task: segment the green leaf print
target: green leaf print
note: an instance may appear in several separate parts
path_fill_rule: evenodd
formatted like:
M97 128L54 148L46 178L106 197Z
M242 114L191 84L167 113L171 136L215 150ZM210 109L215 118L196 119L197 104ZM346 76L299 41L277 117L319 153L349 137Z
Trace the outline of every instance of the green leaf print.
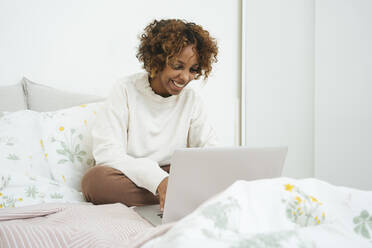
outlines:
M361 213L360 217L363 219L367 219L369 217L369 213L365 210L364 209Z
M87 153L84 151L80 151L78 154L78 155L85 156Z
M69 159L73 164L75 161L73 154L70 153L69 155Z
M79 163L85 166L87 166L82 163L84 162L84 158L87 154L87 152L81 149L81 143L79 143L79 138L81 141L83 137L82 134L78 134L75 129L71 129L69 133L64 133L69 135L65 135L66 140L57 140L60 145L59 149L56 149L56 153L61 155L65 158L59 160L57 164L64 164L70 162L73 164Z
M65 142L62 141L60 142L62 147L65 151L69 149L68 148Z
M238 239L237 238L237 242L233 242L231 248L247 248L245 247L254 248L283 248L288 246L288 242L290 241L296 245L295 247L310 248L314 248L315 244L312 242L306 242L302 240L297 232L298 231L284 231L273 233L257 234L247 238L245 234L242 238Z
M18 200L16 197L12 196L4 196L3 199L4 200L6 201L0 202L0 205L5 208L10 207L15 207L17 201L22 201L22 198L18 198Z
M361 220L362 219L358 216L356 217L354 217L353 222L354 224L358 224Z
M68 162L68 160L66 159L62 159L58 161L58 164L64 164Z
M18 156L14 154L9 154L7 158L7 159L12 160L20 160Z
M372 216L368 219L367 223L370 229L372 230Z
M62 155L66 155L66 151L64 150L56 150L57 153Z
M29 186L26 190L26 196L35 199L37 194L38 194L38 190L37 190L36 186L32 185L34 186Z
M372 231L372 217L367 210L362 210L364 211L361 211L360 215L353 218L353 223L357 225L354 228L355 233L356 233L367 239L371 239L371 236L370 231Z
M366 226L367 225L363 225L361 229L361 232L362 236L368 239L370 239L371 238L368 230Z
M50 197L53 199L62 199L64 196L60 193L54 192L56 193L50 194Z
M0 191L6 188L8 185L11 179L11 176L4 177L6 176L1 176L0 183Z
M229 212L240 208L240 206L237 200L230 197L229 197L227 202L223 203L221 202L217 202L210 205L203 209L202 214L205 218L209 219L213 222L215 227L219 229L226 229L229 221L228 214Z
M75 153L79 152L80 148L80 144L77 144L75 148Z

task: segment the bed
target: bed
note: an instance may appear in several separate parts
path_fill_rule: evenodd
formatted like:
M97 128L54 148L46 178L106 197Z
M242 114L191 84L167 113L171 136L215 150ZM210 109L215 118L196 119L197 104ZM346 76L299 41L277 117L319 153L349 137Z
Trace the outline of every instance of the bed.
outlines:
M90 126L98 109L102 106L102 98L65 92L34 83L27 79L23 79L21 84L0 88L1 99L0 104L0 247L144 247L318 247L372 247L372 192L343 187L338 187L316 179L303 179L281 178L252 181L238 181L220 193L205 202L189 215L177 222L154 227L130 208L122 204L93 205L85 201L81 194L80 181L82 176L93 164L90 141Z

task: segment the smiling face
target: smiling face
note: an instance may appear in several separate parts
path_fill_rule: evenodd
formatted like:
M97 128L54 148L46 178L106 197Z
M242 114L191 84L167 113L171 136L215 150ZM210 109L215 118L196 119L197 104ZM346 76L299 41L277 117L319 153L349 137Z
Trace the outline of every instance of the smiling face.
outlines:
M187 84L194 79L197 74L199 70L198 60L198 56L193 45L190 45L183 48L178 56L174 58L170 64L166 64L165 68L154 77L151 81L151 87L155 93L164 97L168 97L172 95L178 95Z

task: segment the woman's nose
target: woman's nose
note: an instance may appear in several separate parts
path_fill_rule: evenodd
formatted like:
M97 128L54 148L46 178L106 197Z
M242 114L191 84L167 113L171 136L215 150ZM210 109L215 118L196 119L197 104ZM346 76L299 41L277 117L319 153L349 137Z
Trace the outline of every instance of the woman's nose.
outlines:
M188 83L190 80L190 76L191 72L190 74L187 70L183 70L181 73L180 77L183 81L183 83Z

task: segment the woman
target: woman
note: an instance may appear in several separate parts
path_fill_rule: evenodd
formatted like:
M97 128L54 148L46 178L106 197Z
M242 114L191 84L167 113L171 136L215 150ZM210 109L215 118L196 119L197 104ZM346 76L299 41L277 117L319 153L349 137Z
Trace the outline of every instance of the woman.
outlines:
M160 203L161 211L164 203L168 179L169 161L176 148L213 146L217 144L215 132L208 121L201 99L193 89L185 88L189 82L202 76L206 79L210 73L218 51L215 40L201 26L179 20L171 19L167 20L154 21L147 26L140 38L140 44L137 57L147 72L131 75L118 82L114 87L106 102L105 107L98 115L92 130L93 144L93 154L97 165L88 171L82 181L82 188L85 198L95 204L100 204L120 202L128 206L136 206Z

